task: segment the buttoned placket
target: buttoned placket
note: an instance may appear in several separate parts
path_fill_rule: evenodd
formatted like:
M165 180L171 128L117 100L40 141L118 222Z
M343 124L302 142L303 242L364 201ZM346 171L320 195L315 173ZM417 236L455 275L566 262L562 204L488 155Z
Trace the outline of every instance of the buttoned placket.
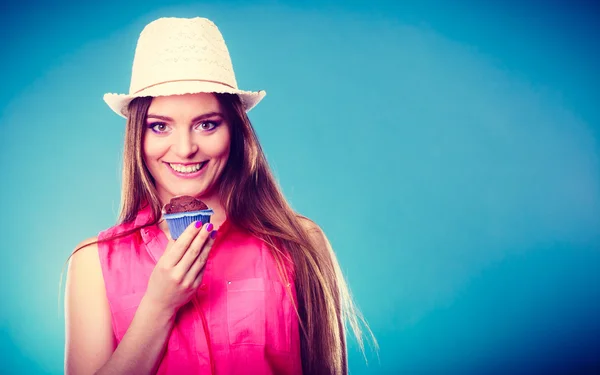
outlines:
M198 320L202 327L207 346L211 375L216 373L210 333L206 316L200 302L200 298L206 298L209 288L208 281L211 277L206 277L207 273L210 273L211 263L211 256L221 241L220 240L225 234L230 226L226 220L220 227L218 231L218 236L213 243L212 248L205 265L203 279L199 287L197 292L191 300L197 315ZM157 225L141 229L141 236L146 249L149 255L156 264L164 252L168 243L168 241L164 233L159 229ZM195 341L198 348L196 335L193 336Z
M155 225L154 226L141 229L141 236L146 249L155 264L156 264L164 252L168 243L167 239L163 232ZM192 299L190 299L197 316L197 322L202 327L207 346L211 374L215 374L215 366L210 337L210 333L206 316L198 301L198 292ZM198 348L197 336L194 334L193 340L197 341L195 347ZM207 289L206 283L203 280L204 290ZM205 275L208 264L208 259L205 268Z

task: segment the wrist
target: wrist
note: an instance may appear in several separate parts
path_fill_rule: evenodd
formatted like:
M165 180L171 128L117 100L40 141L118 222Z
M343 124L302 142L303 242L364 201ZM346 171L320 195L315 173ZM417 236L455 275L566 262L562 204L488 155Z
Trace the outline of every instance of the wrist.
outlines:
M161 323L170 324L174 323L176 313L175 309L162 306L146 296L144 296L141 301L139 308L140 312L149 320L161 324Z

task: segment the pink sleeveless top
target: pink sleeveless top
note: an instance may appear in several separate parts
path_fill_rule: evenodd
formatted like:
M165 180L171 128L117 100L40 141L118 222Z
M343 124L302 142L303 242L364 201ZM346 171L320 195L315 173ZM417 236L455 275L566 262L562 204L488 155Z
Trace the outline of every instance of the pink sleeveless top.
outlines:
M275 262L267 246L261 241L242 229L235 226L226 221L218 230L218 236L213 245L206 264L202 282L194 299L180 308L157 374L209 374L214 375L237 374L302 374L300 351L298 320L289 295L296 299L293 272L288 272L290 283L283 283ZM168 239L155 224L123 238L99 244L99 256L111 312L113 329L117 342L121 341L127 330L146 290L151 272L166 248ZM100 233L99 240L149 222L151 214L149 208L142 209L134 222L114 227Z

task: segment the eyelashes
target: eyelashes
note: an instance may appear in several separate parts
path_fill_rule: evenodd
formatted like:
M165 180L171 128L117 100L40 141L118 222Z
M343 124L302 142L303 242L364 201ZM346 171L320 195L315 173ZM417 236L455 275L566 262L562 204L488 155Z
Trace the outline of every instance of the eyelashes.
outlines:
M210 129L208 129L202 128L203 131L209 131L215 129L222 124L222 120L213 120L211 121L204 121L198 124L201 128L203 125L207 125L211 126Z
M214 130L222 124L223 120L212 120L208 121L203 121L195 125L194 128L199 130L203 132L209 132ZM147 124L147 128L154 132L156 134L164 134L169 132L170 128L165 122L152 122Z
M155 122L156 123L151 123L147 125L147 128L158 134L165 133L167 125L165 123ZM162 127L164 128L161 130L157 128Z

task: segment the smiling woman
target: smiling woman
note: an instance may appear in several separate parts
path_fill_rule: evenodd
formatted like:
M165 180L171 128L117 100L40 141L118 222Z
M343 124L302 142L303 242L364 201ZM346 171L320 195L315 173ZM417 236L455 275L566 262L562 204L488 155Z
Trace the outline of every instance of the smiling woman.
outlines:
M149 24L142 32L137 45L129 95L106 94L105 101L118 114L126 118L121 213L117 224L78 246L71 257L67 280L65 373L70 374L108 373L213 374L344 374L348 373L345 324L349 323L362 346L362 333L358 322L364 322L354 307L334 254L323 232L315 223L293 211L277 186L247 114L265 95L264 91L254 92L238 90L227 48L217 27L207 19L162 18ZM214 212L209 223L193 222L176 240L172 240L161 208L176 196L190 196L201 200Z
M229 126L222 113L219 102L214 94L204 93L159 97L153 100L150 105L145 126L150 130L143 133L143 160L151 175L162 183L155 186L161 202L167 202L170 197L179 195L202 196L203 201L210 207L218 206L219 197L217 192L213 189L228 160L230 143L230 133ZM220 224L222 220L218 217L212 217Z

